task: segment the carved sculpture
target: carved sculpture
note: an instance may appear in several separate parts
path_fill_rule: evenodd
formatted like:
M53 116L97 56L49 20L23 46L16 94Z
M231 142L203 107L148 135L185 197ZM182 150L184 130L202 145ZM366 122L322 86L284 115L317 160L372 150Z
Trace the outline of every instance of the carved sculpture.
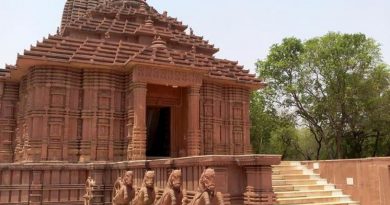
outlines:
M94 196L93 195L93 191L94 187L96 184L95 180L94 180L90 177L88 177L85 184L85 188L86 192L84 196L83 195L84 201L84 205L91 205L91 200L92 200Z
M15 160L16 161L21 161L22 159L21 154L22 146L21 148L22 144L20 129L18 128L15 129L16 134L15 141L16 143L14 152Z
M153 171L147 171L145 174L143 182L141 187L134 200L133 205L154 205L156 198L156 190L154 186L155 174L155 172Z
M168 181L163 193L162 197L160 199L156 204L157 205L185 205L187 204L187 200L186 191L181 189L182 183L182 174L181 170L173 170L168 179Z
M114 185L113 194L112 205L130 205L136 194L135 191L136 190L133 186L133 177L134 175L132 171L127 171L122 179L122 177L119 177L116 181Z
M219 192L215 192L215 173L214 169L208 168L202 174L199 180L199 186L198 190L193 199L190 203L190 205L224 205L223 198L222 194Z

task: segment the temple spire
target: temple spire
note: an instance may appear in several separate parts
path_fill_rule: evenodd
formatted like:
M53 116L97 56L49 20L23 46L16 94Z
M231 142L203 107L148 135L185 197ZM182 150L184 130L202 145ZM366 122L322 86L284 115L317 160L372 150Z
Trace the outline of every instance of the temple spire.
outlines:
M160 36L156 36L158 37L155 37L152 43L151 47L154 48L167 48L166 42L163 40L162 40Z

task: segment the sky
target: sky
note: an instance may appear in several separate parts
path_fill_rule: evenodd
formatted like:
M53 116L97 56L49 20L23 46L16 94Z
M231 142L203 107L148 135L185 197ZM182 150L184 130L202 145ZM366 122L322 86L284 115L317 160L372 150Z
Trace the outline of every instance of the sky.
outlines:
M346 33L363 33L380 43L384 61L390 64L390 0L384 0L146 0L149 4L161 12L168 11L168 15L176 18L193 29L196 35L202 36L221 50L215 55L220 58L237 61L247 69L254 71L256 61L266 57L270 47L276 43L280 43L283 38L293 36L304 40L323 35L331 31ZM61 21L62 11L66 0L0 0L0 68L4 68L5 63L14 64L18 53L23 53L23 49L29 49L30 45L34 45L44 37L55 33Z

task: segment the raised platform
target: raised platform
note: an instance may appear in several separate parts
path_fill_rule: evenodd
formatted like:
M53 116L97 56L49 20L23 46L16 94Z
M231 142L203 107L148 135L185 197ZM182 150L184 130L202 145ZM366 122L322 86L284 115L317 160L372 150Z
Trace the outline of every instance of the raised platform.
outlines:
M108 162L80 163L49 162L35 163L12 163L0 164L0 205L9 205L13 204L24 205L59 205L82 205L85 191L85 181L89 175L96 180L95 196L93 205L111 204L112 187L116 179L128 169L135 173L135 185L140 187L145 170L154 170L156 174L156 186L162 190L165 186L171 169L181 169L183 174L183 188L192 191L197 189L199 177L205 168L214 168L216 173L216 184L217 190L223 193L226 204L238 205L249 204L248 200L257 201L261 204L272 205L275 201L275 195L272 189L272 172L271 165L279 164L281 156L275 155L255 155L221 156L211 155L213 156L203 156L154 160L133 161L112 163ZM249 196L247 190L251 190Z

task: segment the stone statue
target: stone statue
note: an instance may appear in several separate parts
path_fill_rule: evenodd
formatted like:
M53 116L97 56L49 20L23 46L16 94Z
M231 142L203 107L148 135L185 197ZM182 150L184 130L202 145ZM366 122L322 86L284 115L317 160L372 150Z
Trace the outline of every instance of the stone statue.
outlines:
M193 199L190 203L190 205L224 205L223 198L222 194L219 192L215 192L215 173L214 169L208 168L202 174L199 180L199 186L198 190Z
M185 190L181 190L182 182L182 175L181 170L173 170L169 177L168 181L161 198L160 199L156 204L157 205L186 205L187 203L187 198Z
M86 192L84 196L83 195L84 201L84 205L91 205L91 200L92 200L94 196L93 195L93 191L94 187L96 184L96 182L90 177L88 177L85 184L85 188Z
M114 185L113 194L112 205L130 205L136 194L135 190L136 190L133 186L133 177L134 175L132 171L127 171L124 176L123 178L119 176Z
M141 187L134 200L134 201L133 205L154 205L156 198L156 190L154 186L155 174L155 172L153 171L147 171L145 174L143 182Z

